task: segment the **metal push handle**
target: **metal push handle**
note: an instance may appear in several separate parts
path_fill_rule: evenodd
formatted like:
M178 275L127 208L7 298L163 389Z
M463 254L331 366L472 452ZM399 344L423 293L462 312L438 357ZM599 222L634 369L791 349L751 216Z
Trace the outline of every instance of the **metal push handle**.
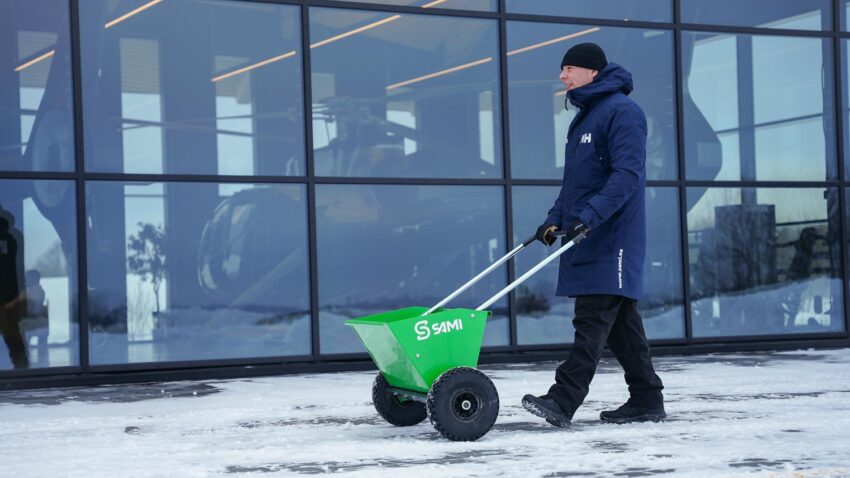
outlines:
M542 268L569 249L581 241L587 235L583 231L556 251L499 292L480 306L475 310L484 310L495 302L518 286ZM556 231L555 236L565 236L565 231Z
M523 249L532 243L536 241L536 235L531 236L473 278L428 310L422 315L429 315L452 300L491 272L510 259ZM490 305L518 286L528 278L568 249L579 242L585 237L585 233L581 233L533 268L499 292L475 310L483 310ZM562 237L566 235L566 231L555 231L550 234L554 237Z
M501 258L492 264L490 266L439 302L422 315L428 315L445 305L484 277L514 256L521 250L536 240L536 236L532 235Z

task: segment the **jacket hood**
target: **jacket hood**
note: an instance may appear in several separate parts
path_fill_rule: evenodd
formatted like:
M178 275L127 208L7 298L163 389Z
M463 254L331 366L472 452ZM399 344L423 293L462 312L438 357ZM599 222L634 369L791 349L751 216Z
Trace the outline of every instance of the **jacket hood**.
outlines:
M567 97L571 103L580 108L592 103L605 96L619 91L627 96L633 89L633 83L631 73L623 67L618 64L610 61L607 66L600 71L594 81L586 85L572 90L568 92Z

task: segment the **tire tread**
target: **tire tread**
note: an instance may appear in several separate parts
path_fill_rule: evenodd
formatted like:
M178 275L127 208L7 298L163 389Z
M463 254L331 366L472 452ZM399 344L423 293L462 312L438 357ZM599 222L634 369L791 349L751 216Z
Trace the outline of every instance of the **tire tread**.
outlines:
M396 426L412 426L420 423L427 418L427 410L425 404L418 402L414 402L403 408L396 404L392 400L392 394L387 390L390 386L383 374L379 372L375 378L372 389L372 399L374 407L380 416L389 423Z
M427 396L427 407L429 419L436 430L443 436L452 441L474 441L483 436L492 428L498 416L499 403L497 390L488 376L476 368L468 367L457 367L448 370L439 376L433 384ZM495 410L490 420L483 424L482 428L478 433L470 435L459 435L448 428L442 421L440 416L435 417L434 412L439 409L437 402L455 380L460 380L466 377L470 377L480 381L487 393L491 395L494 399L493 403Z

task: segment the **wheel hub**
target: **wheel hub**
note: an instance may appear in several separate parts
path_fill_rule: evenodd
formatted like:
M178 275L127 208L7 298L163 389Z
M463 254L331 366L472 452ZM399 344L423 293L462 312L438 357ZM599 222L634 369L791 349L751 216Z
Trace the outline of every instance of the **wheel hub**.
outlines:
M462 390L455 394L452 400L452 412L458 419L465 420L473 420L481 409L481 403L479 399L475 394L468 390Z

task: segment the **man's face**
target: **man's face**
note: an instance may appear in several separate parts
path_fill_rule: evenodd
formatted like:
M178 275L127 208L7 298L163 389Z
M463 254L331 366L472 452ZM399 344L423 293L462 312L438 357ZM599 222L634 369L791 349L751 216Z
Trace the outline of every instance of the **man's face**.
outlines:
M564 84L567 90L571 90L591 83L597 74L597 70L588 69L588 68L566 65L562 69L559 77L560 81Z

